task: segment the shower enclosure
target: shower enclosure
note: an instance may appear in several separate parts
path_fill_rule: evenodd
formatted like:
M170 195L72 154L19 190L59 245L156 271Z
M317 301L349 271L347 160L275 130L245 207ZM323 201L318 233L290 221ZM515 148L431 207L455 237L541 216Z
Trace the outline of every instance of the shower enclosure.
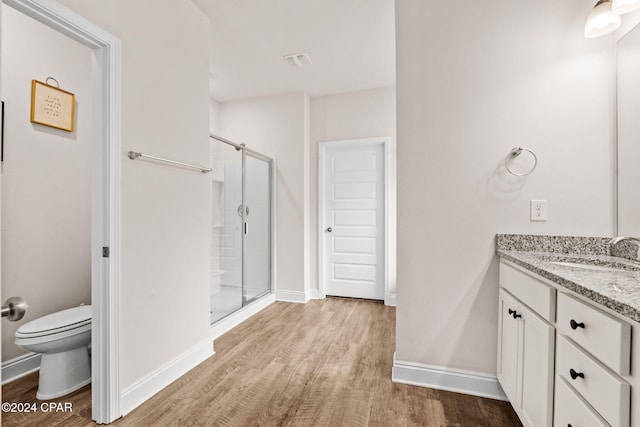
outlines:
M213 206L211 277L211 320L212 324L271 292L271 276L272 256L271 252L272 230L272 174L273 162L270 158L221 138L211 135L212 149L212 200Z

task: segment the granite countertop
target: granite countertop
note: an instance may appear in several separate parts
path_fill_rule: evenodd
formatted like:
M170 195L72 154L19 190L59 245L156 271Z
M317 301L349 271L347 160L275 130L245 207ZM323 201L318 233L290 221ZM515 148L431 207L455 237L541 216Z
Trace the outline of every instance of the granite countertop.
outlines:
M609 255L611 249L607 247L609 238L584 238L552 236L497 235L497 254L502 258L510 261L563 287L575 292L636 322L640 322L640 263L623 258ZM540 245L534 244L531 240L539 240Z

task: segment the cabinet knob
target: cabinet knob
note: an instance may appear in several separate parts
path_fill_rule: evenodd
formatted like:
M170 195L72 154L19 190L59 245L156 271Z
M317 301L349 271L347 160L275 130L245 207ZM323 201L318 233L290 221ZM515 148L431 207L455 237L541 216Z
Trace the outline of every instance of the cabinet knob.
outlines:
M582 322L579 323L572 319L570 321L570 325L573 330L575 330L578 328L585 328L585 324Z
M515 319L523 317L515 311L516 310L508 309L508 314L512 316Z
M580 372L576 372L574 369L570 369L570 375L573 380L575 380L579 377L583 379L585 378L584 373Z
M333 231L332 228L333 227L329 227L325 230L330 233Z

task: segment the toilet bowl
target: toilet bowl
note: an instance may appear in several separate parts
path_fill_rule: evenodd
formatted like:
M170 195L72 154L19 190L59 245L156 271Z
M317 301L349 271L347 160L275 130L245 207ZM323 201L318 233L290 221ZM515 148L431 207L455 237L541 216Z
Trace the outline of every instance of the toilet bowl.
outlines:
M36 397L40 400L52 399L65 395L78 389L91 382L91 375L89 351L89 345L91 341L91 326L92 308L89 304L50 314L22 325L15 334L15 343L24 349L36 353L41 353L41 360L38 391Z

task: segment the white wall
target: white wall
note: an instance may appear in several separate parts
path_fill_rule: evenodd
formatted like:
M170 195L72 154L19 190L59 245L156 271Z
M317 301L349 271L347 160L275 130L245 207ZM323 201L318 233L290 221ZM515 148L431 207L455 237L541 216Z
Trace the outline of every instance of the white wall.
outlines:
M305 286L305 244L305 188L304 184L305 146L309 140L305 133L305 116L308 110L308 97L302 93L294 93L239 101L220 103L218 117L218 135L237 143L245 143L247 147L277 160L276 180L277 189L276 208L277 212L276 231L276 284L279 295L285 290L291 298L304 298Z
M210 133L217 134L218 130L219 120L219 112L220 104L216 100L209 98L209 111Z
M209 245L211 224L210 187L208 176L185 169L158 164L143 160L131 161L126 156L127 151L132 150L186 162L205 165L209 163L208 40L208 19L190 2L144 0L133 2L122 0L104 2L76 0L61 0L60 2L122 40L122 201L120 330L120 352L121 386L125 390L161 367L198 346L209 343Z
M5 127L4 162L2 166L2 246L3 250L2 293L4 297L21 296L28 302L29 308L24 318L17 322L2 321L3 362L27 352L13 344L15 331L26 322L60 310L91 302L91 261L90 256L91 220L92 91L91 80L91 53L89 49L3 4L2 36L2 98L5 102ZM72 133L29 122L31 103L31 79L43 81L50 76L57 78L61 88L75 94L76 106L75 129Z
M308 99L306 94L290 94L223 103L211 102L211 123L216 122L219 135L238 143L246 143L248 147L277 159L278 169L277 231L276 242L277 246L276 279L278 290L305 292L305 298L318 293L317 272L317 163L318 143L324 141L386 136L395 144L395 88L391 87ZM392 274L392 291L395 286L395 274ZM394 273L396 267L392 261L390 268ZM391 154L394 161L395 152Z
M501 232L608 236L614 232L614 166L613 42L611 38L583 39L584 22L593 4L580 1L517 2L501 0L485 3L470 0L455 2L396 1L398 157L398 262L396 351L398 360L495 374L498 275L493 236ZM537 170L521 180L506 174L503 165L504 156L517 144L533 149L540 158ZM549 219L545 224L529 222L529 199L548 199Z
M395 87L384 88L320 97L311 98L310 153L310 227L312 231L310 249L311 277L310 286L312 292L318 290L318 245L317 238L318 216L318 143L323 142L375 137L389 137L391 142L390 164L392 168L391 175L390 213L391 224L395 224L395 150L396 128L396 92ZM390 289L391 293L395 293L395 227L390 230L390 257L389 261Z

